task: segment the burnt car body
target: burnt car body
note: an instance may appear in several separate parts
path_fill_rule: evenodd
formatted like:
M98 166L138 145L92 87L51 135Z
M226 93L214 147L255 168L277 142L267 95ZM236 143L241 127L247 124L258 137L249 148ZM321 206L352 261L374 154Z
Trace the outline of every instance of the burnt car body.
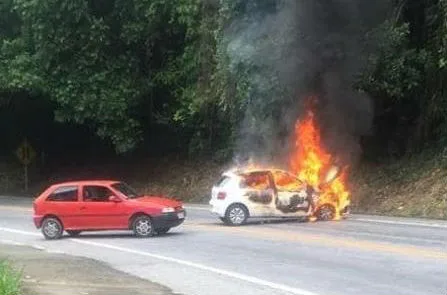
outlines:
M249 170L236 170L225 172L217 183L213 188L210 203L212 207L211 211L222 219L221 220L230 225L239 225L245 223L247 219L251 217L258 218L296 218L309 217L314 215L321 220L330 220L334 218L336 213L336 204L324 202L320 201L318 189L311 186L301 181L291 173L283 170L275 169L253 169Z

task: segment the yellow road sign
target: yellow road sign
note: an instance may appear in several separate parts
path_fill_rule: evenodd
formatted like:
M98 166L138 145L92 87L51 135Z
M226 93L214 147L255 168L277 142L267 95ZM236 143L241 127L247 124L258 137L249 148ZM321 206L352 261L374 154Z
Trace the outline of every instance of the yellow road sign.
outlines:
M28 165L33 161L36 156L36 153L32 147L27 141L28 140L24 140L21 144L17 149L16 151L16 155L23 165Z

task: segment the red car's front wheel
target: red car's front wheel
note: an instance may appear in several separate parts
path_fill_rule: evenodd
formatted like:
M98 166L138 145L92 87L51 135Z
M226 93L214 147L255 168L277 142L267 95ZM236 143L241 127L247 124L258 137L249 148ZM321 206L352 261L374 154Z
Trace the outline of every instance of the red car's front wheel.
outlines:
M133 224L132 228L134 233L137 237L149 237L153 236L155 232L153 226L152 221L150 217L145 215L141 215L137 217L134 219Z

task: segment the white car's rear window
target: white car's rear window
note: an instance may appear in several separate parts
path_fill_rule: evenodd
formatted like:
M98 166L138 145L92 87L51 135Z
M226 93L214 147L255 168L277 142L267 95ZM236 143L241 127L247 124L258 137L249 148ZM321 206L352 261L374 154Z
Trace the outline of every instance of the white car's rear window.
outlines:
M228 176L222 176L216 184L216 187L223 187L227 185L231 180L232 179Z

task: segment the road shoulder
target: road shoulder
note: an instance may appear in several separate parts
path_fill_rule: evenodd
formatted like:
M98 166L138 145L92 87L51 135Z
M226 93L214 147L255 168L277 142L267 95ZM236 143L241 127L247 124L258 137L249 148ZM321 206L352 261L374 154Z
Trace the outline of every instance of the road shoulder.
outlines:
M141 295L145 294L158 295L174 295L170 290L160 285L141 279L126 274L113 269L105 264L91 259L77 257L56 253L51 253L25 246L0 244L0 260L6 259L17 269L22 271L23 275L23 295L57 295L64 294L69 295L73 294L94 295L119 295L126 294Z

